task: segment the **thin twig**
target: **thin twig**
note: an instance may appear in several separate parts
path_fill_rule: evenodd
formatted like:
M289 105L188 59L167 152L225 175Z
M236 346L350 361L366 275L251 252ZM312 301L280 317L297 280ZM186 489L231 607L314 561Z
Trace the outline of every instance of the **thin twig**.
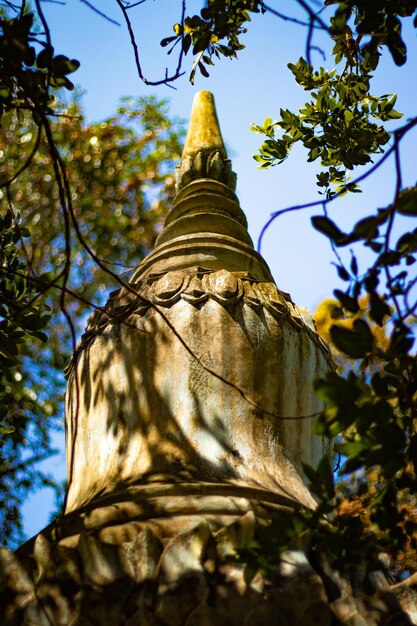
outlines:
M97 14L102 17L107 21L117 26L121 26L121 24L103 12L87 0L80 0L80 2L84 4Z
M181 71L184 51L183 50L183 45L179 54L177 66L175 71L172 75L168 75L168 70L166 70L165 78L155 81L150 81L144 76L139 55L139 50L131 22L127 12L127 9L122 0L116 0L122 12L129 35L134 54L135 62L139 78L147 85L156 86L163 84L170 86L169 84L185 74L185 71ZM185 0L182 0L182 12L181 23L184 24L186 4Z
M49 27L40 4L40 0L35 0L35 3L39 17L44 29L45 38L50 50L53 50L51 35ZM46 80L46 85L45 92L43 100L42 108L45 112L47 110L49 95L49 90L51 81L52 73L52 64L50 64L47 71Z
M339 254L335 245L334 241L331 240L331 248L340 266L346 269L340 255ZM323 200L322 206L324 215L328 218L327 206Z
M48 452L36 455L25 459L20 463L11 468L6 471L2 472L0 470L0 478L8 474L16 474L18 471L27 469L27 466L43 461L52 456L57 454L58 450L53 449Z
M398 200L399 194L402 188L402 173L399 146L400 139L394 133L394 142L393 147L395 163L396 179L396 185L393 206L390 212L389 218L385 235L384 252L388 253L390 246L390 240L395 218L395 206ZM403 317L400 304L395 293L391 292L391 296L399 319L402 321ZM389 266L385 263L384 270L388 284L391 288L392 282L392 278Z
M309 27L310 26L310 22L306 22L299 19L282 13L273 8L268 5L264 5L266 11L279 18L285 21L291 22L298 25L305 27ZM319 26L317 28L323 29Z
M123 316L113 312L104 306L99 306L67 287L61 286L57 280L47 282L36 276L29 276L22 272L15 270L7 269L5 272L6 275L10 275L22 277L38 286L43 287L41 295L42 295L51 289L56 289L60 291L65 290L69 296L90 308L101 313L114 322L122 324L139 332L148 334L148 331L139 328L135 325L128 322ZM20 311L25 307L21 307Z
M329 28L325 22L319 17L319 13L322 12L323 8L318 11L319 12L314 12L305 0L296 0L299 5L307 12L310 18L310 21L317 22L317 23L321 28L327 32L329 31Z
M143 4L146 0L139 0L136 2L132 3L126 2L124 3L127 10L131 9L139 5Z
M308 65L310 66L312 65L311 58L311 53L312 41L314 30L314 21L311 19L309 24L307 36L306 41L306 60Z

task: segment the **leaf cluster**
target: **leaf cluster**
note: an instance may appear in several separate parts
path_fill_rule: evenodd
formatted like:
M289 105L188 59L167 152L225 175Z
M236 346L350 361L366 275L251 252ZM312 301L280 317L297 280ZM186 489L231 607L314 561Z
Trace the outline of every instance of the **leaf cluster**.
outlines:
M370 76L365 72L350 72L337 74L335 69L329 72L322 67L316 71L302 58L295 64L288 64L297 83L307 90L311 92L311 101L306 103L297 114L285 109L280 110L281 119L273 122L271 118L266 118L263 125L252 125L252 130L267 137L255 158L263 169L284 162L296 142L301 142L308 152L307 160L311 162L319 159L321 167L326 169L317 176L317 184L329 198L333 195L330 185L336 185L335 191L340 195L348 191L353 192L359 191L358 186L347 179L347 171L372 162L373 155L383 152L383 147L389 140L389 134L376 120L385 122L402 116L394 109L396 95L373 96L370 92ZM283 130L281 137L276 137L277 128Z
M417 552L416 492L417 488L416 432L417 368L415 353L415 315L417 304L415 292L416 229L403 219L417 216L417 187L403 188L399 144L403 136L416 122L412 120L389 135L381 123L402 117L394 108L396 96L392 94L377 97L371 94L371 74L377 67L382 48L386 45L398 66L406 61L405 44L401 37L401 19L415 13L415 3L327 2L337 6L328 30L335 44L332 53L337 70L315 70L304 58L289 66L298 84L311 93L311 98L297 114L284 109L278 122L269 117L252 129L267 136L256 158L263 168L283 162L298 141L308 149L308 161L318 160L322 167L316 180L323 198L324 214L312 217L312 226L328 238L337 258L336 269L346 288L333 291L336 299L327 303L327 319L322 325L340 368L315 382L316 393L325 406L315 423L315 434L333 439L341 468L338 475L350 478L348 491L332 488L333 470L324 459L316 469L305 467L304 471L318 502L316 512L298 512L279 522L273 543L270 538L257 551L261 560L272 553L268 545L275 546L273 556L307 538L312 551L324 546L335 567L345 571L362 562L369 568L375 567L376 554L383 551L392 557L397 575L403 568L416 569L409 556ZM328 204L343 193L359 191L357 183L346 178L348 171L373 162L374 155L383 152L390 138L393 144L388 153L395 155L395 190L393 203L359 219L350 230L341 229L328 215ZM361 245L373 253L373 261L361 269L357 250ZM346 247L351 247L350 265L344 264L341 254Z
M245 48L239 37L247 32L245 23L250 22L250 13L265 12L263 1L255 0L210 0L205 7L201 9L200 15L187 16L182 24L175 24L173 28L176 35L164 38L161 42L161 46L165 47L170 46L168 53L169 55L176 45L180 45L185 56L191 50L192 54L196 56L190 75L190 83L194 83L197 68L204 77L210 76L206 66L214 65L213 59L223 57L231 59L237 58L237 52Z
M372 531L375 546L395 557L416 551L417 523L415 494L417 489L417 440L416 436L417 362L415 355L415 277L408 271L415 265L417 248L416 229L394 228L396 221L416 214L417 189L413 187L397 191L392 204L358 221L349 233L343 232L327 215L312 217L313 226L330 240L335 249L361 244L373 251L375 260L361 273L356 255L351 251L350 268L345 267L340 260L336 267L340 279L346 283L346 290L334 290L335 300L326 304L329 314L326 324L322 312L319 326L334 349L339 365L343 363L343 372L329 374L315 383L316 392L326 407L316 422L316 433L332 438L339 437L334 447L343 461L340 473L344 475L359 474L363 478L345 500L345 511L352 511L351 503L359 501L368 514L359 516L357 523ZM411 500L415 505L403 506Z
M0 215L0 421L0 434L11 434L14 430L13 421L10 411L12 397L9 391L19 360L22 344L35 338L45 342L48 338L43 331L49 322L49 307L39 301L41 293L38 286L30 277L27 265L22 258L22 252L19 246L21 239L30 235L28 229L20 226L11 210L5 210L4 215Z
M255 537L248 546L238 551L236 559L244 565L244 575L248 583L258 571L272 578L279 576L279 565L281 560L285 560L286 550L303 549L313 562L324 558L329 561L330 566L346 576L365 565L367 573L382 568L378 558L378 547L373 532L365 532L360 518L355 515L340 515L329 517L344 501L343 495L339 494L335 483L333 468L328 457L324 457L315 469L308 466L304 468L311 492L315 495L318 507L314 510L301 508L295 511L281 511L270 519L269 523L257 528Z
M0 16L0 120L3 113L17 109L31 111L34 116L35 121L39 121L39 110L52 114L54 97L50 89L64 88L71 90L75 87L67 76L79 68L79 62L64 55L56 54L46 34L41 35L35 25L35 14L29 10L25 11L23 4L22 9L13 17L3 10Z
M40 387L36 380L30 381L24 364L29 347L36 353L42 353L41 345L47 340L46 329L50 319L50 308L42 299L41 281L34 281L23 254L21 244L30 234L27 228L23 226L15 213L8 208L0 216L0 523L3 539L12 538L16 540L22 537L22 526L19 508L27 493L38 486L44 485L47 478L35 465L53 453L49 441L46 418L56 409L53 395L39 393Z
M330 6L337 6L334 15L331 19L331 26L330 31L337 41L340 35L353 31L347 29L349 21L353 20L355 33L358 37L356 45L361 45L360 53L363 58L365 67L373 72L378 65L382 48L387 47L396 65L401 66L407 61L407 47L402 35L402 20L413 15L417 10L417 0L394 0L387 2L380 2L376 0L326 0L325 5ZM417 16L415 16L413 22L414 27L417 27ZM361 43L365 36L365 43Z

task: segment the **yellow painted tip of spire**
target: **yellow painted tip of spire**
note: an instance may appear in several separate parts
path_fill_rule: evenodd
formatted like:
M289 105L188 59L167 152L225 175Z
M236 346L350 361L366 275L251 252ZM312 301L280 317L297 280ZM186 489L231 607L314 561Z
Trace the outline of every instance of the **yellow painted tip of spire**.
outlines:
M227 157L226 152L220 129L215 106L214 97L212 93L208 91L200 91L195 94L188 131L183 151L182 157L194 155L200 150L209 151L220 151L225 159Z

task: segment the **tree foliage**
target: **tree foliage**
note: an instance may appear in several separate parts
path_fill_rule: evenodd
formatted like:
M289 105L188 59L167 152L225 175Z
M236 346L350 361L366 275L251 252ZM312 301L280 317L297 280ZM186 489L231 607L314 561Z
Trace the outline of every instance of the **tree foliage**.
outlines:
M327 402L327 409L317 425L317 430L325 433L328 428L336 438L335 448L342 461L337 508L338 514L345 518L352 516L362 535L375 540L370 542L376 551L383 551L392 558L392 572L399 576L404 569L414 570L417 545L416 455L413 446L415 431L410 409L415 395L415 359L409 356L403 361L393 353L393 334L391 323L394 312L387 307L382 318L371 311L375 304L368 295L360 298L355 312L345 310L337 300L328 300L322 303L314 316L320 334L331 343L339 372L334 385L327 380L317 381L317 391ZM352 337L360 321L370 337L370 347L366 360ZM415 321L409 320L410 330L415 329ZM410 397L402 397L407 385ZM352 345L359 354L352 354Z
M62 87L71 90L75 87L67 76L79 68L79 62L69 58L62 54L56 55L50 39L48 28L41 12L41 21L46 31L41 34L35 23L35 14L25 10L24 2L18 11L18 6L10 2L3 3L11 12L2 11L1 22L0 49L0 118L5 112L18 110L29 111L38 122L41 115L54 112L54 97L50 90Z
M0 152L0 338L0 522L3 540L15 544L22 536L21 506L29 491L45 485L57 489L56 483L38 464L53 454L53 430L62 428L63 369L73 351L75 334L80 331L91 302L99 307L104 290L151 248L174 192L173 165L179 156L183 131L181 122L168 118L168 103L151 98L124 99L113 116L93 125L85 120L79 95L64 99L61 87L72 88L65 74L70 66L74 70L79 64L54 53L46 42L37 55L31 48L40 41L33 14L24 12L2 20L1 59L6 88L2 92Z

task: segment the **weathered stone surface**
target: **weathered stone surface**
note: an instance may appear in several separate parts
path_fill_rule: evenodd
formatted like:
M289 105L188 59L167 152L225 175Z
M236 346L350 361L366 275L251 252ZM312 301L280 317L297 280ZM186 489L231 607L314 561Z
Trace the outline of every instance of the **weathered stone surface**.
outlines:
M234 522L222 528L215 533L216 546L217 552L221 560L226 560L231 557L236 556L237 549L241 549L247 547L254 537L256 519L253 511L249 511L245 515L239 518Z
M16 555L7 551L2 551L2 560L12 572L19 572L17 584L13 574L3 578L0 596L0 625L5 626L168 626L264 626L277 623L281 626L410 626L417 607L417 595L411 585L407 586L406 614L387 583L377 585L373 593L365 592L363 586L354 589L349 580L331 569L314 566L304 552L297 550L285 552L279 565L268 575L259 574L249 583L245 582L242 565L235 561L236 550L246 546L256 535L257 523L252 513L248 513L229 524L215 528L203 520L184 532L166 536L157 527L141 529L141 524L134 520L112 532L112 524L100 529L81 532L73 548L62 548L62 541L50 542L47 538L26 544ZM77 575L64 577L58 572L73 571L75 562ZM55 534L59 536L59 525L55 525ZM47 551L52 555L44 564ZM380 571L377 576L381 582L384 576Z
M140 312L136 311L132 297L126 318L116 323L111 318L102 328L100 319L87 336L70 375L67 405L68 466L80 468L70 479L68 510L84 505L97 493L114 490L119 483L139 481L145 476L174 470L175 474L211 481L226 480L288 494L306 505L312 502L299 477L301 461L315 464L324 451L323 443L312 434L312 419L300 419L315 413L321 407L311 390L312 379L329 368L328 354L315 333L303 322L302 313L294 314L295 306L271 283L259 283L246 274L190 268L171 272L155 279L152 275L137 287ZM144 301L149 303L146 313L142 313ZM77 389L76 376L83 382Z
M404 581L398 585L394 585L392 591L403 609L409 616L412 623L417 625L417 575L413 574L410 578L412 579L410 583L408 581Z

